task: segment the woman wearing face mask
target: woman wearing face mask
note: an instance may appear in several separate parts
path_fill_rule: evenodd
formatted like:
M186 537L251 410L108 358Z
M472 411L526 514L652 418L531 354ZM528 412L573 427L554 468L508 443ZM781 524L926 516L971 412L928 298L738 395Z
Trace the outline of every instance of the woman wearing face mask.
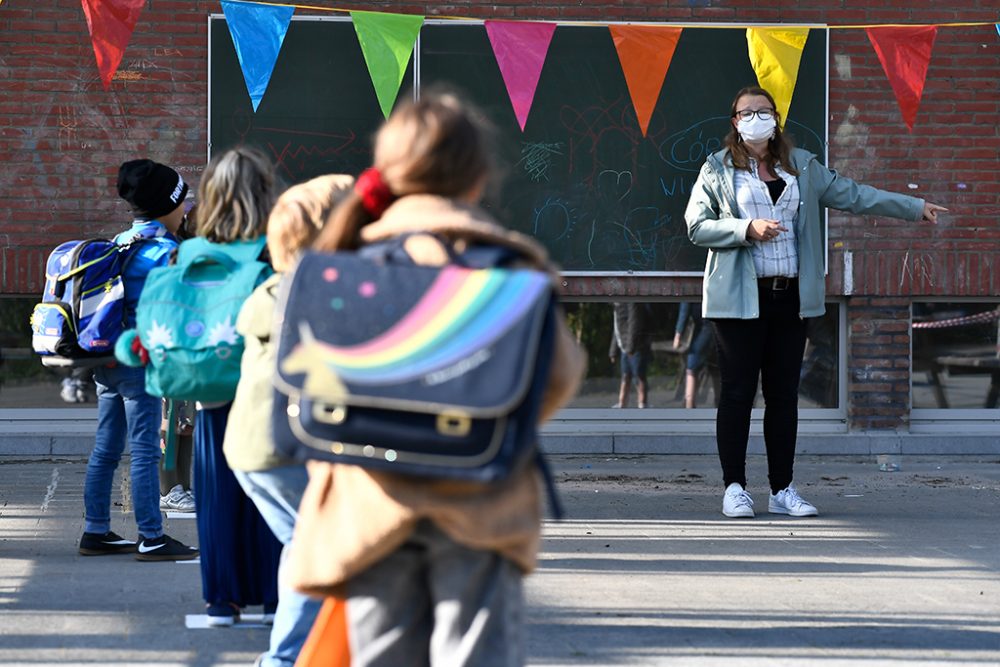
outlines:
M811 153L791 146L781 130L773 98L766 90L752 85L739 91L731 107L731 128L722 149L708 158L692 191L685 215L690 240L708 251L703 288L703 316L714 323L721 379L721 392L717 416L717 442L725 488L722 513L731 518L753 518L753 502L746 490L745 461L753 403L760 379L765 403L764 430L770 488L768 512L800 517L817 515L817 508L800 497L793 484L793 462L796 442L798 387L808 321L825 313L824 244L821 209L827 207L854 213L936 223L938 212L947 210L920 199L858 184L819 163Z

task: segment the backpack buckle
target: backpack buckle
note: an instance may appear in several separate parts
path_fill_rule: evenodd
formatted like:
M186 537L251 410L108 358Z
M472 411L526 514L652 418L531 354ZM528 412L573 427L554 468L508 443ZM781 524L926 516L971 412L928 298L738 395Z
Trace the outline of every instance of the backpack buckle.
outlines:
M443 435L455 437L462 437L467 436L471 429L471 418L468 414L458 411L446 411L439 414L436 421L437 431Z
M334 405L322 403L313 403L312 415L318 422L336 425L341 424L346 420L347 414L347 407L343 405Z

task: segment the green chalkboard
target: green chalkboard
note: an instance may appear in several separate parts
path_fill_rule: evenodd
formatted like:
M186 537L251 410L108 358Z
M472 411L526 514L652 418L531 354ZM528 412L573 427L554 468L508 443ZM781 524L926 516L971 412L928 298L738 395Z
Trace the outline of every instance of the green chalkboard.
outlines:
M680 39L646 136L642 137L610 33L604 26L560 26L554 34L524 132L518 126L483 24L453 21L424 24L415 53L420 89L441 85L459 90L482 109L496 125L500 182L486 204L504 224L539 238L566 271L594 273L659 272L701 272L705 253L688 242L682 216L690 190L707 153L719 147L728 127L728 108L737 89L754 82L743 28L686 28ZM244 140L267 148L287 180L296 181L331 171L358 172L370 163L370 139L382 117L351 23L344 21L292 21L267 93L254 116L224 20L213 20L210 136L213 152ZM800 146L825 157L826 131L826 30L810 30L786 129ZM408 74L401 96L412 94Z

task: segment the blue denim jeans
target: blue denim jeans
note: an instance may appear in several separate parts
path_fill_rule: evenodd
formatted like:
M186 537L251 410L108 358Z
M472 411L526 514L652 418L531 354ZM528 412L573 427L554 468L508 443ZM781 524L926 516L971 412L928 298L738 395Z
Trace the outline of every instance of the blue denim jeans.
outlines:
M95 369L94 377L97 390L98 424L94 448L89 458L84 489L85 515L85 532L104 534L111 529L110 508L113 479L127 441L130 449L130 469L132 504L139 535L145 538L156 538L163 534L159 489L158 466L160 455L160 399L149 395L145 390L145 369L118 365L110 368L102 367Z
M248 472L234 471L236 478L278 540L286 546L291 542L299 505L309 477L304 465L291 465L263 471ZM283 585L281 569L285 561L285 551L283 548L279 577L279 600L270 637L270 648L261 658L259 664L263 667L292 667L310 631L322 604L322 600L311 598Z

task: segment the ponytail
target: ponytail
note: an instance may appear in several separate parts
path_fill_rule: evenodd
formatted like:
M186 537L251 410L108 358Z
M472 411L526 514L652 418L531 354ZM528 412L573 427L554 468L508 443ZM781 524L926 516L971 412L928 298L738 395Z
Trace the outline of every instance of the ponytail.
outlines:
M329 252L341 250L354 250L360 247L361 243L360 234L361 229L372 221L372 215L366 210L361 196L356 192L352 191L343 202L338 206L328 224L326 224L314 243L313 248L318 251Z

